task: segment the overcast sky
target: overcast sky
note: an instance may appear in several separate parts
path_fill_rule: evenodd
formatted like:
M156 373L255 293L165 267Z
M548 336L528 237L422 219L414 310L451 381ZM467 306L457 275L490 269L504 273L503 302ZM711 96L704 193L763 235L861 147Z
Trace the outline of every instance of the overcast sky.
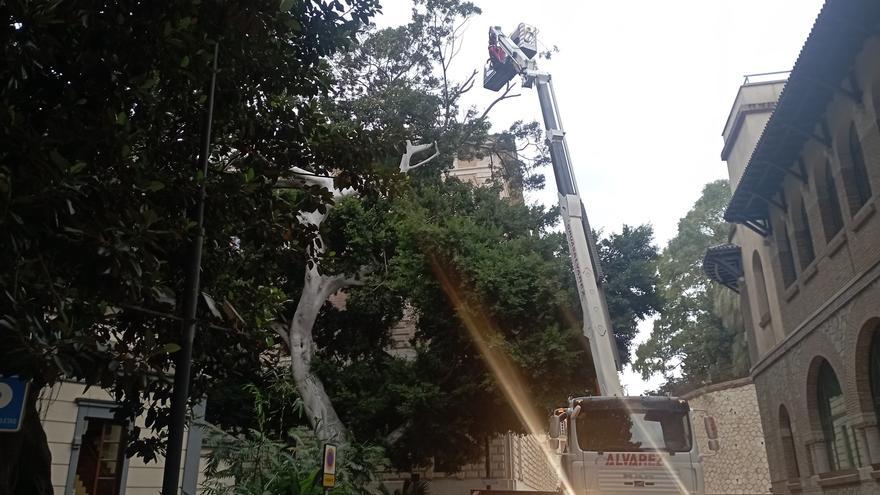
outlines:
M463 46L451 70L461 79L482 67L487 58L487 32L490 25L499 25L509 34L521 21L539 28L539 44L560 49L550 60L539 60L539 69L551 72L579 187L593 228L618 232L623 225L653 224L657 244L662 247L676 232L678 219L688 211L707 182L728 176L720 158L722 129L744 75L791 69L821 7L823 0L476 0L484 13L471 21L463 38ZM540 110L534 90L523 89L522 96L504 101L492 111L494 129L503 130L516 120L540 120ZM411 0L383 0L383 14L377 21L381 27L403 24L409 21ZM646 383L629 370L623 380L631 395L657 386L657 379ZM482 107L492 101L494 93L477 86L466 98L466 103ZM529 199L547 204L557 202L552 173L548 171L548 190ZM638 340L646 340L651 324L643 324Z

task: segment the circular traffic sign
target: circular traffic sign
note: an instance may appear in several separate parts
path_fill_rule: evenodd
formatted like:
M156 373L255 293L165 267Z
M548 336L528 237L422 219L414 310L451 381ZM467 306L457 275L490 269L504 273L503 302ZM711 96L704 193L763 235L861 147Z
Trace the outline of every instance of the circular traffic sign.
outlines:
M5 383L0 383L0 408L3 408L10 404L13 398L13 393L12 389L10 385Z

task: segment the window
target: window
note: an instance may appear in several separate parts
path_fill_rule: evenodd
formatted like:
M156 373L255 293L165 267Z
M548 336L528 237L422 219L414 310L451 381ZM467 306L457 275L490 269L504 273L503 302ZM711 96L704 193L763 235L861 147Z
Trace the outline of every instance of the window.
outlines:
M592 452L647 452L656 451L687 452L691 450L691 433L687 410L667 407L655 408L634 404L628 404L622 401L607 401L582 402L582 409L576 420L577 439L580 450Z
M831 240L843 227L843 221L839 198L835 179L832 170L830 161L826 160L823 173L817 176L816 183L817 195L819 202L820 212L824 234L826 242Z
M81 493L91 495L119 495L124 463L125 429L123 425L115 423L108 419L94 418L86 418L86 428L81 440L74 482L75 486L75 493Z
M854 468L860 464L853 428L849 424L846 414L846 407L843 393L835 373L827 361L823 361L819 366L817 381L818 412L827 451L830 467L832 471Z
M124 493L128 468L128 462L125 452L126 437L128 432L127 426L114 420L113 408L118 407L114 402L81 398L76 400L78 412L75 428L64 495L120 495Z
M847 190L847 199L851 216L855 215L867 202L872 195L872 191L860 139L855 125L853 122L849 128L847 145L848 157L848 166L843 167L845 189Z
M794 282L797 276L790 244L787 227L784 221L781 221L776 235L777 249L784 286L787 288Z
M880 420L880 328L875 328L872 338L871 343L869 361L869 374L871 387L871 391L875 414Z
M794 438L789 415L785 406L780 406L780 427L779 431L781 437L783 460L786 467L787 479L794 480L800 477Z
M795 230L795 239L799 263L802 269L807 267L815 258L812 236L808 217L804 202L802 197L800 197L797 206L797 211L793 212L793 218Z
M759 326L764 327L769 320L770 316L769 309L769 302L762 262L758 251L753 251L752 264L753 274L755 281L755 287L757 295L757 304L759 312Z

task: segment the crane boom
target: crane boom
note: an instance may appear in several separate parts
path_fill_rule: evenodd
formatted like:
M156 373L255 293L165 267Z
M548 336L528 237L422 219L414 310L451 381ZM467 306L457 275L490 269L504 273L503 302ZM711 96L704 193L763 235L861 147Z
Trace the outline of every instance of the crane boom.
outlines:
M561 213L563 220L583 315L583 333L589 342L601 396L623 396L618 374L620 361L602 285L602 276L595 243L584 206L579 195L550 74L538 71L533 57L536 53L536 30L522 23L511 37L507 37L498 26L490 28L490 60L484 72L484 87L497 91L507 85L514 76L521 75L523 87L536 87L542 113L558 194Z

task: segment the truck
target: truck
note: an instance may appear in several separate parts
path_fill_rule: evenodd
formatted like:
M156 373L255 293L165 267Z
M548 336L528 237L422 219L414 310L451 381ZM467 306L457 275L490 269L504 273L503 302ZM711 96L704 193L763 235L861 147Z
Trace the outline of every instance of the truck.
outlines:
M537 89L560 207L583 316L583 335L588 340L596 375L593 395L568 398L568 404L555 410L550 417L548 434L555 454L559 456L560 474L563 490L571 495L679 493L697 495L704 494L702 459L692 429L693 414L687 401L669 396L626 396L619 381L620 361L602 286L601 268L586 211L578 190L550 74L537 70L537 29L521 23L509 37L497 25L489 29L489 56L484 71L484 87L495 92L505 88L518 76L523 87Z

